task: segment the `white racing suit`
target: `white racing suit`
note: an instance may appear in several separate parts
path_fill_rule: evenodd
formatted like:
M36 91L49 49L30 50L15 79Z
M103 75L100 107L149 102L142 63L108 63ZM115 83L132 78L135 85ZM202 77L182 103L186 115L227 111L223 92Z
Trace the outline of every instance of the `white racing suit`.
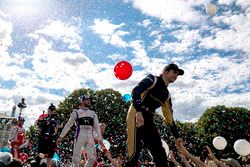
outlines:
M76 135L73 153L72 162L73 167L79 167L81 158L82 148L83 147L86 151L88 156L88 160L86 166L87 167L93 167L93 166L96 162L96 151L94 138L93 133L93 129L97 134L97 139L102 141L102 137L99 125L99 121L97 116L96 113L88 108L80 108L82 109L75 110L71 113L70 118L66 124L60 136L62 138L65 136L73 124L76 123Z

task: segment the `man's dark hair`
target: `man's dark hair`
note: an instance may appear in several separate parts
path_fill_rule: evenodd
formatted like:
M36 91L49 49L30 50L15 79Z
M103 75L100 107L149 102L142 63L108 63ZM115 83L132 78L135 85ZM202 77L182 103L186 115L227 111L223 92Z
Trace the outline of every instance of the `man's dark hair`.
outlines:
M163 70L163 72L170 71L171 70L178 71L179 75L183 75L184 74L184 70L180 69L177 65L172 63L173 64L166 65Z
M56 108L53 104L52 102L48 108L50 111L55 111L56 109Z
M90 95L86 94L84 94L80 96L80 99L81 101L87 99L91 99Z

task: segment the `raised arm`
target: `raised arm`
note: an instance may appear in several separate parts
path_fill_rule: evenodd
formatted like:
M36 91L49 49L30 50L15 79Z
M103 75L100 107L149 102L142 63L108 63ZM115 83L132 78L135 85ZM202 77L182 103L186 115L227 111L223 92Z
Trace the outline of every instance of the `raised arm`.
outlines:
M217 159L211 150L209 146L206 146L206 147L208 151L208 155L209 159L210 159L216 163L219 167L226 167L226 165L225 165Z
M73 111L70 116L70 118L64 127L61 133L59 138L62 138L60 139L64 138L64 137L68 132L73 125L77 118L77 113L76 112L78 111Z
M174 152L171 150L170 149L169 156L169 160L174 163L175 166L178 167L176 166L181 166L177 160L175 158Z
M204 167L205 166L202 161L198 158L197 158L188 152L188 150L182 145L184 144L180 144L180 150L179 151L188 158L192 160L198 167Z
M11 128L10 133L8 139L9 142L13 142L15 140L17 133L18 130L16 126L15 126Z
M191 165L186 158L186 156L182 154L179 154L179 156L180 156L182 161L185 165L187 167L193 167Z

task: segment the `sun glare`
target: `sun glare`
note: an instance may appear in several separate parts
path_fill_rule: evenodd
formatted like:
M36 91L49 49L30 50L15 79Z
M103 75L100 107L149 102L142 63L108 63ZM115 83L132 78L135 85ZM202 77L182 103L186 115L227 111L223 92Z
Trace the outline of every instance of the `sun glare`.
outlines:
M9 9L15 16L29 16L37 14L40 10L39 8L42 8L41 3L38 3L39 0L14 0Z

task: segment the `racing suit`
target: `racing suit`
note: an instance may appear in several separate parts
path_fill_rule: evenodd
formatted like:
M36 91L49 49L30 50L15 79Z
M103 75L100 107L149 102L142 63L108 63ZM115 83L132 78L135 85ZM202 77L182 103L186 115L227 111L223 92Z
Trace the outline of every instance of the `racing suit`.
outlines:
M42 118L42 119L37 121L37 125L40 131L40 135L38 143L38 152L41 153L45 154L50 158L52 158L54 154L57 147L56 145L57 131L59 124L60 121L57 115L55 114L51 114L46 117Z
M22 126L18 125L14 126L11 130L9 138L9 141L11 145L11 153L13 156L13 158L20 159L21 157L20 158L21 148L22 148L26 145L27 145L25 141L25 130Z
M88 156L88 160L86 166L89 167L93 167L93 166L96 162L96 151L94 138L93 133L93 129L97 134L97 139L102 142L102 137L100 129L98 117L97 117L96 113L88 108L83 108L76 110L75 110L71 113L70 118L66 124L60 135L60 138L63 138L67 133L74 123L76 123L76 134L74 147L72 161L73 167L78 167L80 163L82 150L82 146L86 151Z
M137 166L139 155L141 148L141 140L143 140L145 145L151 152L157 167L163 167L167 166L167 157L161 141L159 133L153 120L153 118L156 109L160 107L162 108L162 112L166 122L170 127L172 132L176 139L180 137L179 136L174 120L171 99L170 94L161 76L155 76L150 74L145 78L133 89L132 94L132 98L133 100L127 115L127 141L128 161L126 167L132 167ZM137 128L135 123L136 119L136 112L142 112L144 120L144 126Z

